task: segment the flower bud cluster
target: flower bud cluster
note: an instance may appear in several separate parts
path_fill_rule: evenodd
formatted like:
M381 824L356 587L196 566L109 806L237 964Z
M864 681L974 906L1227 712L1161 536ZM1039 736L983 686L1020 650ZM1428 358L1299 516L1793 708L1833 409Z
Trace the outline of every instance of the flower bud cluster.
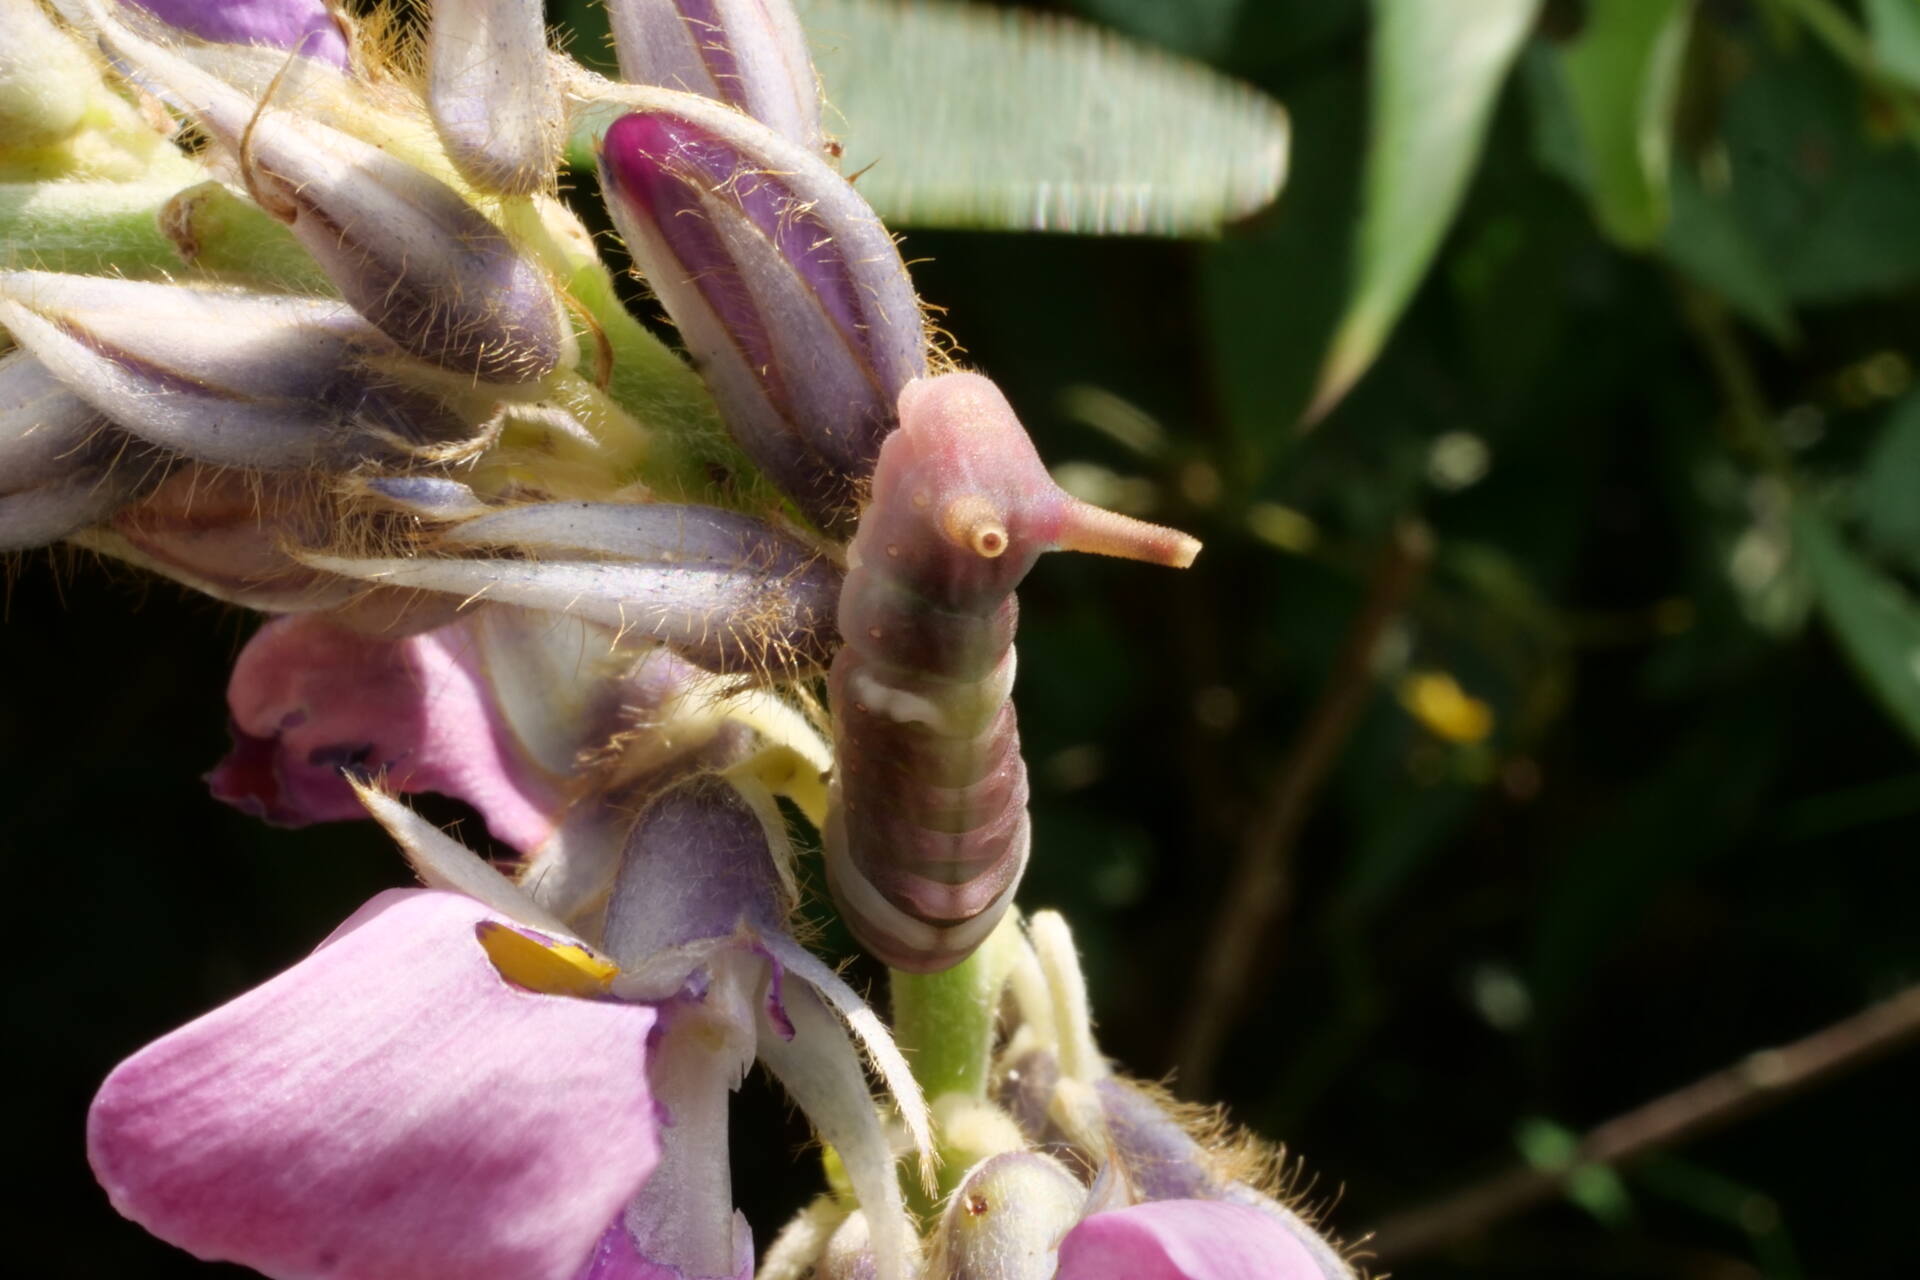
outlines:
M524 1275L546 1280L750 1276L755 1259L727 1170L727 1094L757 1062L781 1082L826 1145L834 1188L781 1237L761 1274L868 1280L1103 1280L1156 1258L1250 1256L1256 1269L1151 1274L1351 1278L1342 1254L1149 1092L1111 1076L1093 1041L1072 944L1057 917L1039 916L999 977L1018 1012L978 1092L926 1101L886 1027L836 972L793 938L794 856L776 794L823 828L833 761L804 681L832 660L849 538L905 387L940 364L897 245L834 162L806 44L789 0L607 0L624 84L604 81L550 50L539 0L434 0L418 49L389 18L350 19L333 0L0 1L0 182L31 196L0 204L0 551L69 540L279 617L248 644L228 690L236 748L209 778L219 799L284 825L372 814L428 887L376 897L306 961L125 1062L101 1090L88 1131L93 1165L120 1211L182 1247L282 1275ZM600 188L633 262L685 345L684 362L625 312L585 225L556 196L563 152L597 121ZM465 800L517 859L504 873L394 798L419 791ZM936 1151L947 1159L946 1197L916 1223L912 1194L932 1195ZM51 206L71 235L41 245Z
M1156 1089L1113 1075L1092 1041L1082 976L1063 920L1044 911L1033 918L1024 937L997 936L1015 952L1002 966L1012 1017L993 1056L988 1098L949 1094L932 1100L938 1139L953 1176L928 1246L927 1280L1106 1280L1131 1273L1186 1278L1259 1276L1273 1280L1357 1280L1353 1255L1326 1236L1285 1191L1282 1163L1253 1141L1228 1130L1213 1111L1179 1106ZM790 1225L781 1245L811 1257L816 1276L860 1276L864 1227L857 1212L825 1231L819 1219L834 1214L830 1206L816 1207Z

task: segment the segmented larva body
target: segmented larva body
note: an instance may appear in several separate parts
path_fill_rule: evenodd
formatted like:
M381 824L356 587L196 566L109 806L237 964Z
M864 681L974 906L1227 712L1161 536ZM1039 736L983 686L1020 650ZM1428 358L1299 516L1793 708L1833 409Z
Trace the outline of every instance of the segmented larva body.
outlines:
M1017 588L1042 552L1056 549L1089 551L1184 567L1200 549L1194 538L1077 501L1054 484L1003 394L979 374L951 373L908 383L899 400L900 427L883 442L874 471L871 498L852 541L837 615L844 646L834 658L830 679L837 761L826 838L828 884L846 922L865 947L894 968L931 973L963 960L992 930L1013 897L1028 855L1027 779L1012 704Z

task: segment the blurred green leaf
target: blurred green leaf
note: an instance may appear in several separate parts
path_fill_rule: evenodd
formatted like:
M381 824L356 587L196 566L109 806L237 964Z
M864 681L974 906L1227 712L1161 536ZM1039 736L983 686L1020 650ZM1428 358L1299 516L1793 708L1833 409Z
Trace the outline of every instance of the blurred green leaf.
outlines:
M1830 523L1814 512L1800 509L1794 516L1795 546L1812 581L1821 610L1864 683L1896 723L1916 741L1920 743L1920 604L1896 582L1850 551Z
M1668 215L1668 187L1673 119L1692 7L1691 0L1638 0L1589 6L1586 25L1577 40L1558 56L1580 142L1585 184L1601 229L1618 243L1633 249L1648 249L1658 241Z
M1563 1191L1569 1199L1607 1225L1620 1226L1631 1216L1631 1202L1624 1183L1613 1169L1603 1164L1579 1162L1581 1138L1577 1133L1545 1117L1531 1117L1522 1121L1516 1135L1516 1144L1526 1162L1538 1171L1564 1175Z
M1861 473L1859 508L1870 540L1883 550L1903 557L1920 569L1920 391L1908 393L1892 410Z
M1875 60L1887 74L1912 88L1920 88L1920 0L1863 0Z
M1736 313L1782 345L1796 340L1798 330L1783 286L1769 259L1761 254L1727 202L1706 193L1684 165L1671 174L1671 219L1667 224L1661 247L1665 257L1698 283L1713 291Z
M1795 303L1836 303L1862 297L1889 296L1920 279L1920 169L1920 153L1877 130L1853 74L1806 41L1793 53L1752 40L1740 51L1749 68L1723 104L1725 201Z
M1074 0L1081 13L1156 44L1196 57L1213 59L1228 51L1244 0L1185 0L1171 4L1164 0Z
M1437 4L1427 0L1375 0L1376 23L1372 55L1372 112L1355 287L1322 369L1309 417L1320 417L1351 388L1374 360L1429 267L1454 216L1477 161L1498 92L1538 9L1538 0L1480 0L1471 6Z
M872 0L799 0L800 11L827 92L829 129L842 136L845 172L860 173L859 189L890 224L1099 233L1206 234L1271 202L1284 180L1289 134L1285 111L1265 95L1199 66L1073 22L996 9L930 3L905 6Z
M1249 462L1242 468L1249 479L1258 479L1268 456L1291 438L1289 430L1311 397L1319 356L1338 320L1349 278L1349 248L1355 223L1364 89L1358 69L1339 66L1303 82L1288 96L1298 127L1287 200L1249 233L1226 238L1202 251L1208 325L1204 350L1216 374L1225 413Z

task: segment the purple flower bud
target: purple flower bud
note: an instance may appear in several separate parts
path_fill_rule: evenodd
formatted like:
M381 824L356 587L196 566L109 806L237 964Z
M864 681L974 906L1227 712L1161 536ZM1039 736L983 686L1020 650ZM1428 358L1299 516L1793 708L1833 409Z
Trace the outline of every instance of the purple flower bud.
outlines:
M348 48L343 30L324 0L123 0L178 29L213 42L263 45L292 51L346 69L348 65Z
M822 665L838 640L832 622L842 574L802 542L750 517L711 508L665 504L547 503L504 509L451 526L435 536L445 549L497 548L514 552L512 558L384 558L308 557L315 566L384 583L440 591L565 613L657 639L711 671L763 673L770 669L805 670Z
M66 388L119 427L157 446L213 464L289 470L319 463L342 465L467 438L474 431L432 399L394 386L363 364L363 357L396 355L381 335L337 301L33 271L0 271L0 324Z
M101 24L102 46L168 99L178 103L238 159L251 196L290 229L352 306L405 350L444 369L490 381L516 383L538 380L558 365L569 344L557 294L545 274L492 223L451 188L378 147L329 126L259 103L191 62L112 23Z
M622 78L632 83L663 87L717 99L743 111L783 137L813 152L821 149L820 93L801 26L789 0L609 0L608 11Z
M540 0L440 0L433 6L428 55L428 105L441 140L461 174L479 188L509 195L526 195L538 190L551 178L563 143L565 109L548 50Z
M1088 1194L1085 1188L1055 1161L1038 1154L1016 1151L991 1157L972 1169L949 1201L938 1228L934 1273L955 1280L1053 1280L1058 1243L1080 1218Z
M774 839L767 820L738 790L715 774L681 782L652 801L635 825L608 906L604 949L625 968L654 952L732 934L743 920L766 931L780 929L787 911L786 892L773 858Z
M822 527L844 530L853 519L860 483L870 474L883 437L895 426L899 390L926 370L922 317L904 265L891 238L859 196L822 161L735 112L684 98L676 105L620 118L604 136L600 168L611 212L638 264L679 328L737 439L767 474Z

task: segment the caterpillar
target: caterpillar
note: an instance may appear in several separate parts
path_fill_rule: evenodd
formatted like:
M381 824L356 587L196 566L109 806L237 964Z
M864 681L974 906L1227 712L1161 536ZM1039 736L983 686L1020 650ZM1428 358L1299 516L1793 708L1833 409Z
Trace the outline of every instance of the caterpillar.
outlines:
M868 500L848 549L848 569L837 608L842 644L829 674L837 759L824 838L828 889L857 940L891 967L934 973L963 960L993 929L1013 897L1029 854L1028 783L1010 695L1015 669L1016 590L1043 551L1069 549L1186 568L1200 551L1197 539L1078 501L1053 482L1003 393L979 374L955 372L910 381L899 394L899 425L880 446Z

